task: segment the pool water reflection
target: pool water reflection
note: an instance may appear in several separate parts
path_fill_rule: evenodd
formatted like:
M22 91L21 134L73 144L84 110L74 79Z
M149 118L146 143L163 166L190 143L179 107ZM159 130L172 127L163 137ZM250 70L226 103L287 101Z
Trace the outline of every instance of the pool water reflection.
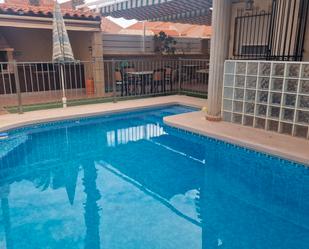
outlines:
M9 132L9 140L0 141L0 196L1 200L0 221L0 248L15 249L57 248L116 249L175 249L200 249L225 248L230 249L255 248L306 249L309 243L309 171L306 167L203 137L193 135L165 126L162 121L163 116L193 111L193 109L179 106L168 107L102 117L88 118L27 127Z

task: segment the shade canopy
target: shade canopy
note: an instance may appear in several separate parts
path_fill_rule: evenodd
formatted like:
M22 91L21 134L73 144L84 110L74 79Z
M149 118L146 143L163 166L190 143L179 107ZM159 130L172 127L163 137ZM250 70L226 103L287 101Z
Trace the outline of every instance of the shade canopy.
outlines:
M56 0L55 4L53 16L53 61L58 62L70 62L74 61L74 57L69 39L65 26L59 3Z
M101 2L100 12L104 16L110 16L118 18L122 17L127 19L131 19L157 21L167 21L185 23L211 25L211 14L212 0L131 0L105 1L97 1L99 7Z

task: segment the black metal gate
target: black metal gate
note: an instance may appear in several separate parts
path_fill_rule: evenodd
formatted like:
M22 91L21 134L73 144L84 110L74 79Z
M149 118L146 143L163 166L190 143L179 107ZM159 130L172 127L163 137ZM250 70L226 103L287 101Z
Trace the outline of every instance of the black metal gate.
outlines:
M247 11L242 9L238 11L235 20L235 29L234 36L233 55L235 59L272 60L285 60L298 61L302 60L303 53L303 49L309 5L309 0L273 0L272 3L271 9L267 11L263 10L262 11L258 10Z

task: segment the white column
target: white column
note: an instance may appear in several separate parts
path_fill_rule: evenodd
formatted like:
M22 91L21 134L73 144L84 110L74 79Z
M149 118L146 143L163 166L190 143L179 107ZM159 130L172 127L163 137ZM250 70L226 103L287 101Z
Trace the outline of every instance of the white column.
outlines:
M208 102L207 110L206 119L212 121L221 121L221 114L222 92L223 84L224 62L228 55L230 24L231 4L231 0L213 0L212 25L212 32L210 52L210 66L209 75L208 98Z
M93 32L92 37L92 55L94 62L92 70L93 70L93 77L95 88L96 94L99 96L104 96L105 92L104 72L103 51L103 42L102 33L100 32Z

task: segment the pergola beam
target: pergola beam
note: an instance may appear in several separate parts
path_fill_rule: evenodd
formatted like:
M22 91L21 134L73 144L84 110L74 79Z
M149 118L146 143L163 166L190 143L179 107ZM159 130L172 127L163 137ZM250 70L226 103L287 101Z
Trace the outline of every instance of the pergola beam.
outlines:
M127 0L125 1L121 1L114 3L108 4L100 7L100 11L103 16L110 16L118 18L121 17L128 19L147 20L175 21L183 23L187 21L188 23L197 24L202 24L211 25L211 13L210 9L212 5L212 0L136 0ZM98 6L101 5L97 2Z

